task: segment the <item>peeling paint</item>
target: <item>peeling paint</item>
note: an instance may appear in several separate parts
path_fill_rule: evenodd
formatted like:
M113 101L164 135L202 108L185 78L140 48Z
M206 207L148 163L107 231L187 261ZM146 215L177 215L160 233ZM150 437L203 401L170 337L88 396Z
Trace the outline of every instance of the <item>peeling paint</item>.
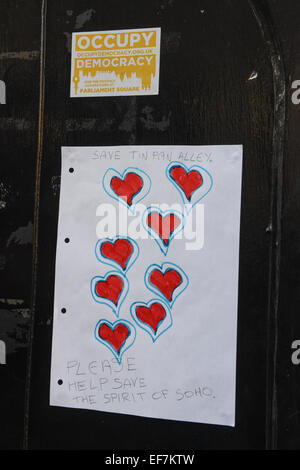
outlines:
M255 71L253 71L250 75L247 80L249 81L252 80L256 79L258 77L258 73Z
M24 319L26 319L30 318L30 310L31 309L22 307L23 306L25 301L22 299L20 299L0 298L0 311L1 313L1 309L9 309L9 311L12 311L21 314Z
M145 114L145 117L140 117L140 120L144 125L147 130L156 129L162 132L166 131L170 124L171 111L169 112L167 117L165 116L164 115L160 121L154 121L153 114L152 116L153 110L154 109L146 105L141 112Z
M265 231L267 232L265 233L271 233L273 230L272 222L270 222L270 224L266 227Z
M72 40L72 36L70 32L63 32L64 35L66 39L66 47L69 53L71 53L71 46Z
M19 245L32 244L33 242L33 225L31 221L29 221L27 225L28 226L20 227L9 236L7 243L7 247L13 243Z
M0 210L4 210L6 208L7 204L7 200L11 192L11 187L7 185L2 182L0 182Z
M136 128L136 117L137 113L136 108L136 98L133 98L130 104L129 108L124 117L118 128L119 130L127 132L133 132Z
M18 305L22 305L24 304L24 300L22 299L14 299L4 298L0 298L0 302L3 303L5 303L7 305L12 305L16 306Z
M51 179L51 186L54 197L55 196L59 193L60 187L60 176L53 176Z
M3 59L13 59L30 60L34 60L39 59L40 55L40 51L36 50L32 50L34 51L30 51L10 52L4 52L0 53L0 60Z
M94 131L101 132L110 129L114 122L114 119L107 118L105 119L84 119L80 120L76 119L69 119L65 121L66 130L69 132L74 132L82 130L87 131Z
M69 132L81 130L93 130L95 127L96 123L96 119L84 119L82 120L70 119L65 121L66 129Z
M21 314L24 319L29 319L31 317L30 312L31 312L29 308L17 308L13 310L13 311Z
M30 315L25 317L19 312L14 310L0 309L0 328L1 340L5 342L6 346L6 353L7 355L15 352L22 348L27 347L28 343L27 335Z
M19 131L30 130L34 127L35 123L31 121L29 121L24 118L19 119L13 118L0 118L0 129L5 130L17 130Z
M80 14L76 17L75 28L75 29L79 29L85 25L92 17L95 12L95 10L94 9L90 9Z

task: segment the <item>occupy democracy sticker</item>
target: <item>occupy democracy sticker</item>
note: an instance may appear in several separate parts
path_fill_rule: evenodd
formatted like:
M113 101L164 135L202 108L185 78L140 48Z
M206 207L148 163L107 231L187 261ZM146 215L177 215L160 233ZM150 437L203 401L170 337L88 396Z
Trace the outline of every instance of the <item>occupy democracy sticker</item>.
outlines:
M72 57L71 86L70 97L144 95L157 95L159 90L160 32L160 28L138 29L72 33Z

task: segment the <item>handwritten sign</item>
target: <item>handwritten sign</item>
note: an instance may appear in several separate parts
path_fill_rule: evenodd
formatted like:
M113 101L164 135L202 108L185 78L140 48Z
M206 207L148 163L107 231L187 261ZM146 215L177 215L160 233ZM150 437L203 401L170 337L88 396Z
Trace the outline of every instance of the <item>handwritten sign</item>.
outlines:
M104 96L149 95L158 95L159 82L160 36L160 28L141 29L78 33L73 33L72 40L71 97Z
M240 208L241 190L242 146L229 146L179 146L63 147L62 152L61 186L57 246L51 379L51 405L98 410L150 417L234 426L235 419L235 379Z

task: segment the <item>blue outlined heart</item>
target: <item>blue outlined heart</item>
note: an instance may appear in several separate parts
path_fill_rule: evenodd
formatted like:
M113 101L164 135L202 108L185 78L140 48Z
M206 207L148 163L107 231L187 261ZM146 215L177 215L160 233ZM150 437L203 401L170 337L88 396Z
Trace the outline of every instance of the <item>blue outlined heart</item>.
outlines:
M105 173L102 180L102 185L105 192L111 197L124 205L130 212L134 214L134 206L139 202L145 198L150 191L151 187L151 180L147 173L140 169L135 167L129 167L124 170L122 174L110 167Z
M141 328L149 334L153 342L154 342L173 325L173 321L170 309L166 303L160 299L153 299L146 303L140 302L136 302L132 304L130 310L131 316L136 323Z
M106 238L98 240L95 247L95 253L98 260L102 263L112 266L116 268L122 272L127 272L137 259L139 255L139 247L136 241L129 237L117 236L113 238Z
M210 173L204 168L198 165L194 165L188 168L183 162L173 161L166 167L166 175L179 193L184 205L186 213L188 214L194 206L202 200L211 190L213 186L213 179Z
M133 324L126 320L118 320L112 323L105 319L100 319L96 325L94 334L96 339L102 344L109 349L117 360L120 365L122 357L126 350L127 350L134 344L136 336L136 332L135 328Z
M168 250L171 242L178 233L183 230L185 219L184 214L179 211L170 209L171 210L162 210L157 206L149 206L144 212L142 218L142 222L145 229L155 241L164 255L167 255Z
M93 299L97 302L109 306L117 317L119 316L119 311L122 304L127 295L129 287L129 282L125 275L119 271L110 271L104 276L94 276L91 281L90 286Z
M147 288L159 296L172 307L178 296L182 294L189 285L189 279L185 272L176 263L163 263L162 265L154 264L150 265L145 272L144 280Z

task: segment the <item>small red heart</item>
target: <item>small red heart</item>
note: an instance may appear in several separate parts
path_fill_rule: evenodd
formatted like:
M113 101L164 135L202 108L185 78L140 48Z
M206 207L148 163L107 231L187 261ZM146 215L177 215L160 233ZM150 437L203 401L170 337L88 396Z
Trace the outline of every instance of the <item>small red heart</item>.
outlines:
M151 273L149 279L152 284L158 288L167 299L171 302L173 293L176 288L182 283L182 278L180 274L174 269L169 269L163 274L159 269L154 269Z
M111 275L107 277L106 281L98 281L96 285L96 294L100 297L106 298L110 300L117 306L119 298L123 288L123 281L119 276L115 275Z
M166 312L164 308L160 303L156 302L154 302L150 307L140 306L139 305L136 309L136 315L140 321L147 324L151 327L155 334L156 334L159 323L166 317Z
M100 338L110 343L114 348L117 352L119 354L121 348L124 343L128 337L130 333L128 328L126 325L119 323L115 328L111 328L110 326L106 324L102 324L99 329L98 333Z
M194 170L187 172L183 167L178 165L173 167L170 171L170 174L172 178L184 192L186 196L189 201L191 200L192 193L197 189L203 184L203 179L201 175L198 171Z
M101 246L101 252L104 257L111 259L118 263L124 271L128 261L133 252L133 248L131 243L127 240L123 239L118 239L114 242L104 242Z
M169 214L163 217L158 212L153 212L147 217L147 222L148 226L158 233L164 244L167 245L169 244L169 238L173 231L177 228L180 223L180 219L174 214Z
M110 185L113 191L120 197L131 207L132 202L132 198L140 191L143 186L143 181L141 177L133 172L131 172L126 174L124 181L118 177L113 177L111 180Z

